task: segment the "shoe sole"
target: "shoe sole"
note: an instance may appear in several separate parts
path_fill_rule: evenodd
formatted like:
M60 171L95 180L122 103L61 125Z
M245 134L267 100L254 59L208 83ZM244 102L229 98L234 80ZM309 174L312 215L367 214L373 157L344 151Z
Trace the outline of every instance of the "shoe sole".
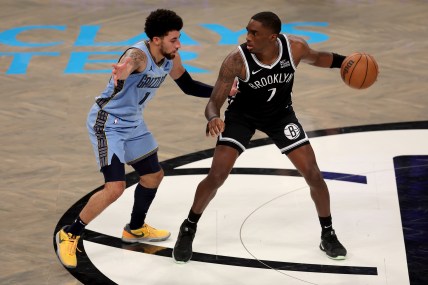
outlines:
M174 255L174 251L173 249L172 256L172 257L175 263L180 264L185 264L189 262L192 257L193 253L190 257L189 260L185 261L176 260L175 256Z
M158 242L167 240L171 235L169 232L169 235L161 238L143 238L145 237L137 238L126 238L122 237L121 240L126 243L134 243L151 242Z
M319 249L320 247L320 251L321 249L327 256L328 257L331 259L336 260L345 260L346 258L346 256L344 256L340 255L335 257L328 255L324 248L323 248L321 244L320 243Z
M345 260L346 258L346 256L342 256L332 257L328 255L327 255L330 259L337 260Z
M62 260L60 255L59 252L59 232L58 232L55 237L57 248L56 252L59 259L61 263L62 263L64 267L72 269L78 267L76 266L72 266L64 264L63 260Z

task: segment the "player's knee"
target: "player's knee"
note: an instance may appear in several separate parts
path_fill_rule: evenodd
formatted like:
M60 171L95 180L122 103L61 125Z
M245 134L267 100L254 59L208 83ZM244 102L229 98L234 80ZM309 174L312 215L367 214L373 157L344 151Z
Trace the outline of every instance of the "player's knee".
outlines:
M140 184L147 188L158 188L160 184L163 179L164 175L164 173L163 169L161 169L157 172L148 174L141 176L140 177Z
M110 204L116 201L123 193L125 189L125 182L121 181L119 182L112 182L106 183L106 185L103 191L104 191L104 195L108 203L110 203Z
M222 186L229 174L229 173L224 172L220 171L213 171L211 172L210 172L207 178L209 181L214 187L216 189Z
M323 177L318 167L308 167L302 174L309 185L314 186L316 186L324 183Z

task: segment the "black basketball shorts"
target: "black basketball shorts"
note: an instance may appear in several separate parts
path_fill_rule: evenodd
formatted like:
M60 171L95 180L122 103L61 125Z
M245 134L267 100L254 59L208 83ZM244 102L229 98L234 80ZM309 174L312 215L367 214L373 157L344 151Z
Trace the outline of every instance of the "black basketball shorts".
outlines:
M241 153L247 148L250 141L256 130L266 133L273 141L283 154L288 154L293 150L310 142L303 128L296 117L294 112L291 108L288 112L283 115L268 119L262 119L256 118L249 115L231 111L226 111L225 116L225 130L219 137L217 141L217 145L227 145L233 147Z

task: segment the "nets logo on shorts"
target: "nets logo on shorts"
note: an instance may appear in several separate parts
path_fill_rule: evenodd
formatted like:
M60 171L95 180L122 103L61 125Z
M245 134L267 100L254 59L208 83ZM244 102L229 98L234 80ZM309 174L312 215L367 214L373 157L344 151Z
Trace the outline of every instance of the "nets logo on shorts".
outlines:
M300 133L301 132L299 127L295 124L291 123L292 124L288 124L284 129L284 133L286 137L290 140L293 140L299 137Z

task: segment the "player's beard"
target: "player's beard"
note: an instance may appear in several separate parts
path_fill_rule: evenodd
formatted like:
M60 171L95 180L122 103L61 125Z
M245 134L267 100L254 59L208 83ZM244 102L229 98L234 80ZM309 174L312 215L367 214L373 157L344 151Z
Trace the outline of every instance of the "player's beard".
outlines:
M169 60L170 60L174 59L176 55L174 54L176 53L163 53L164 57Z
M177 51L169 53L165 52L164 48L163 47L162 45L161 47L161 53L166 59L171 60L175 58L176 54Z

